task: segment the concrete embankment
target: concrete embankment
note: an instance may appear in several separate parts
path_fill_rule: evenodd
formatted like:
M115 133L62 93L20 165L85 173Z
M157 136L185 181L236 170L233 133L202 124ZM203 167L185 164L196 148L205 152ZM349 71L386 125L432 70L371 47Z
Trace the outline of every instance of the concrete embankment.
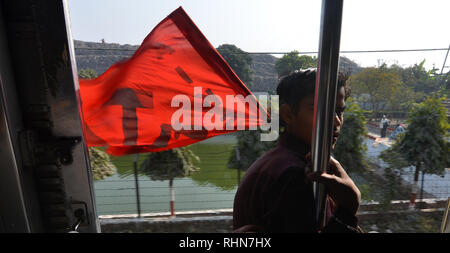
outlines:
M232 209L223 209L219 210L209 210L190 212L178 212L176 217L170 217L168 213L163 213L143 214L141 218L137 218L137 214L109 216L100 216L101 229L103 233L228 233L232 232ZM408 219L414 216L432 216L439 220L442 216L448 199L425 199L421 202L416 203L421 206L421 210L409 210L409 201L392 201L388 212L383 210L379 203L375 202L367 204L361 205L357 215L364 230L369 231L373 230L373 225L377 224L377 220L382 219L388 219L395 216L398 223L391 228L386 228L393 232L407 232L408 227L403 227L399 224L403 223L408 224ZM402 216L405 220L401 223ZM378 231L382 233L387 231Z

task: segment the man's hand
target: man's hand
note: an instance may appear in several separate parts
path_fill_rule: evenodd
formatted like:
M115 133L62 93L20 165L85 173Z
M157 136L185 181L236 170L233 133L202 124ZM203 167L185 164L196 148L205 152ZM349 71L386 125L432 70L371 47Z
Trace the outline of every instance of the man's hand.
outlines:
M338 207L345 209L352 214L356 215L359 208L361 195L359 190L352 180L345 171L341 165L337 160L330 156L329 169L329 173L321 171L315 172L311 172L307 173L307 177L311 180L324 184L326 186L327 192L333 200L336 203ZM311 163L311 153L308 153L305 158L307 159L308 163Z

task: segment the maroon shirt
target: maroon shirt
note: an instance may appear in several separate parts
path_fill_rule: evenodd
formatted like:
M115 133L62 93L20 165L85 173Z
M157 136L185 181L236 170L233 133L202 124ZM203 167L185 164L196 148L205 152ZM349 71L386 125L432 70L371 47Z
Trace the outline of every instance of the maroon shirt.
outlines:
M247 171L238 189L234 200L233 221L233 229L235 230L247 225L254 226L249 230L269 232L317 232L321 229L315 219L315 205L312 182L306 178L307 170L305 156L310 150L310 146L288 134L284 132L280 137L277 147L267 152L253 163ZM327 198L328 203L327 216L327 226L321 230L325 232L352 232L357 225L357 218L341 210L337 210L331 200Z

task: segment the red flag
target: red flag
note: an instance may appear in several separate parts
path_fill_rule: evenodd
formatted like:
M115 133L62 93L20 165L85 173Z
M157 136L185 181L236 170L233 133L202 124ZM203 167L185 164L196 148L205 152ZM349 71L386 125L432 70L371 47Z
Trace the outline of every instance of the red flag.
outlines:
M235 114L246 114L245 127L261 125L257 115L260 109L257 101L253 100L258 110L250 110L248 104L244 110L228 106L226 100L228 95L248 97L251 93L220 55L204 36L181 7L180 7L157 25L130 59L113 65L103 74L94 80L80 80L80 88L86 140L89 146L107 146L109 154L120 155L135 153L160 151L188 145L211 137L237 130L237 120L225 117L228 109ZM221 98L224 129L212 129L204 124L203 118L212 107L200 108L200 113L195 113L193 109L198 109L199 102L210 94ZM175 129L172 124L172 116L185 112L179 121L183 122L188 121L188 126L183 129ZM179 103L172 107L173 99L178 95L188 97L189 107ZM234 126L232 130L225 128L226 122L230 123ZM212 121L219 120L215 115ZM198 93L194 98L194 90Z

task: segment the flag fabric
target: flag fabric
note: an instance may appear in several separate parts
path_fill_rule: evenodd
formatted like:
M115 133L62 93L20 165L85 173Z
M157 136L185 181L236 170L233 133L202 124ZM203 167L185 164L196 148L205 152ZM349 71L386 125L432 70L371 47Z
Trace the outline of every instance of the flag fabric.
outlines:
M114 155L121 155L146 152L156 152L184 146L215 136L236 131L237 118L231 119L234 129L210 129L197 116L203 117L216 104L211 102L211 108L204 107L195 115L194 104L209 95L220 97L223 102L223 125L231 120L225 116L228 109L236 115L240 113L246 115L245 125L247 130L250 126L261 125L261 120L254 114L259 114L261 109L257 106L257 111L251 111L247 105L245 111L225 103L228 95L252 96L251 93L216 50L209 42L181 7L180 7L159 23L145 39L131 58L115 64L96 79L79 81L85 137L89 146L108 146L107 152ZM174 129L171 121L174 113L188 111L192 117L188 127L183 129ZM190 99L191 107L172 106L173 100L178 94ZM194 96L196 90L199 93ZM180 119L185 120L183 115ZM255 104L259 105L256 99Z

